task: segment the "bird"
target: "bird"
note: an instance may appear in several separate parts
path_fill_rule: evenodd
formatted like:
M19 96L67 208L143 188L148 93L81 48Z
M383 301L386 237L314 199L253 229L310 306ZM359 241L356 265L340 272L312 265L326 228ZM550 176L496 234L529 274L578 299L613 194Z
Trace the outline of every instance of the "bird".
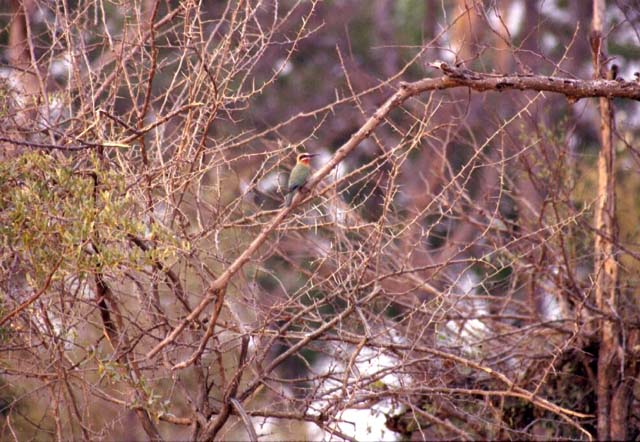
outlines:
M289 176L286 192L285 205L286 207L290 206L292 200L295 193L301 189L305 184L311 172L310 160L318 154L310 153L302 153L297 156L296 163Z

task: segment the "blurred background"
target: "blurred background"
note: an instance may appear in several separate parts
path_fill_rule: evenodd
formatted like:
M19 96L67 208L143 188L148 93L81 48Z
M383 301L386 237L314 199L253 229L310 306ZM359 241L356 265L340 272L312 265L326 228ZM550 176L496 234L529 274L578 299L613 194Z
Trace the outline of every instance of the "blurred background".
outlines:
M283 440L585 439L600 436L604 420L631 440L639 436L638 296L640 191L637 101L613 98L613 231L593 227L599 194L601 122L597 99L573 100L559 94L511 90L477 92L460 87L416 95L393 110L316 188L314 194L289 215L220 291L208 288L269 224L282 205L288 175L299 152L317 153L311 167L318 170L398 89L399 83L443 76L429 64L439 60L488 75L535 75L587 80L595 78L592 25L594 1L395 0L81 1L0 0L0 432L2 440ZM637 83L640 69L640 9L635 1L615 0L605 3L603 62L622 82ZM597 238L612 243L616 274L608 303L596 298L601 271ZM151 358L146 355L205 299L213 301L177 337ZM616 356L604 364L601 349L607 336Z

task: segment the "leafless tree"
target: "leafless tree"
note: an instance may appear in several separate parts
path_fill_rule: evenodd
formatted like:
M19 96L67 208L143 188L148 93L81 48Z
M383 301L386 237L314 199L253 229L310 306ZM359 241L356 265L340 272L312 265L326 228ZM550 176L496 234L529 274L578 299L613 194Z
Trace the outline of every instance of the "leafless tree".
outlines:
M3 3L0 78L0 380L2 439L156 440L567 439L636 439L639 435L639 314L637 296L639 155L635 145L640 84L632 72L640 38L638 13L630 2L573 2L388 1L244 0L224 2L149 0L129 2L15 0ZM312 175L288 208L282 205L286 177L298 152L319 153Z

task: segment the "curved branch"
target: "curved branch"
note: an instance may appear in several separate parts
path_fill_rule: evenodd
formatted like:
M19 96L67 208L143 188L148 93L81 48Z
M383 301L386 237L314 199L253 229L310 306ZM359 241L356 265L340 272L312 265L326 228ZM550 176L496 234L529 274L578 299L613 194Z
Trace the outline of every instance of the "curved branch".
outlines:
M602 97L613 98L624 98L640 100L640 83L636 81L626 81L620 78L607 80L608 79L585 80L562 77L534 75L507 75L479 73L465 68L452 66L444 62L438 61L429 65L440 70L446 75L436 79L425 79L412 83L407 84L407 87L423 92L431 90L439 90L460 87L467 87L480 92L489 91L517 90L524 91L544 91L562 94L572 101L584 98Z
M436 62L431 65L438 68L447 75L436 79L429 78L410 83L401 82L399 88L364 124L350 139L337 150L332 158L310 178L306 186L311 191L342 161L383 122L390 112L412 97L428 91L467 87L480 91L494 90L499 91L508 89L555 92L563 94L572 100L589 97L615 97L640 99L640 83L611 80L581 80L557 77L531 76L502 76L478 73L465 68L453 67L443 62ZM229 281L249 260L258 249L304 198L296 193L289 207L284 207L258 235L241 255L215 280L209 285L200 304L158 344L147 353L147 358L152 358L166 346L174 341L187 325L198 317L202 312L216 297L216 293L225 288Z

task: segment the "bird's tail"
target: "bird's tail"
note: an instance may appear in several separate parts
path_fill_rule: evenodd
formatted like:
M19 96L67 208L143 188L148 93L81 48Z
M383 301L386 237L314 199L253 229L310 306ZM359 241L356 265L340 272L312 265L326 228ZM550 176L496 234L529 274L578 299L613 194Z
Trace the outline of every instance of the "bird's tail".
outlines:
M284 204L285 207L289 207L291 204L295 192L290 192L286 194Z

